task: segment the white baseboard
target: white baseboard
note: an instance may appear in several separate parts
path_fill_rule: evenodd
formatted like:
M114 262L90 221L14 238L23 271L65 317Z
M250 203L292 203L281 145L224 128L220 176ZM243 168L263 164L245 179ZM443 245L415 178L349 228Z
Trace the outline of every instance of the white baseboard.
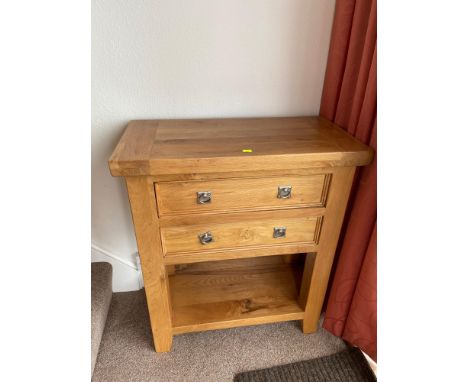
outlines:
M91 244L91 262L104 261L109 262L113 268L113 292L119 292L139 290L143 287L141 272L137 263L133 263L127 260L123 259L117 255L101 248L95 244Z

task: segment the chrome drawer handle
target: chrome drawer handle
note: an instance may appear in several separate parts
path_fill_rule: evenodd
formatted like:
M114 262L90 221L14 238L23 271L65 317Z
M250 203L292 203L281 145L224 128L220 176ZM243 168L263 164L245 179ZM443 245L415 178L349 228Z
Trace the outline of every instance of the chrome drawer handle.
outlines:
M205 245L215 241L210 231L208 231L203 233L202 233L198 235L199 240L201 244Z
M286 237L286 227L274 227L273 232L273 238L281 238Z
M286 199L291 198L292 186L278 186L278 189L277 198L284 199Z
M212 193L209 191L204 191L202 192L197 192L197 203L200 204L204 204L211 203L212 197Z

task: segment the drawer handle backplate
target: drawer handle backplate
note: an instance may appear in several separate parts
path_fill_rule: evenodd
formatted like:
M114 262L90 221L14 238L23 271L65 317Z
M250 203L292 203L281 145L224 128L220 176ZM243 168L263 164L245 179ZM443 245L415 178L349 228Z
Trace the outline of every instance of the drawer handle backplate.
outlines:
M212 193L209 191L204 191L202 192L197 192L197 203L200 204L204 204L211 203L212 197Z
M286 237L286 227L274 227L273 232L273 238L281 238Z
M202 233L198 235L199 240L201 244L205 245L215 241L210 231L208 231L203 233Z
M282 199L286 199L291 198L292 186L288 186L290 185L286 186L278 186L278 189L277 198Z

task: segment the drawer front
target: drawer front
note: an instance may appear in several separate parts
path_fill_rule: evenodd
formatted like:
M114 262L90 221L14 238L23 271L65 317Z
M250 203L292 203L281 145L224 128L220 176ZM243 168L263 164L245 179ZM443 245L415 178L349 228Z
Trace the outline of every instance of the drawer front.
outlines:
M197 218L193 218L192 224L187 224L161 227L161 238L165 255L192 252L205 252L215 250L223 250L250 247L269 246L297 243L317 244L323 216L311 216L302 210L290 210L279 212L259 212L250 214L247 218L247 214L213 215L204 222L199 222Z
M253 178L231 179L207 181L194 181L162 182L155 185L159 216L172 214L232 211L246 209L260 210L293 207L319 207L324 206L330 178L328 174L317 174L319 175L273 177L257 179Z

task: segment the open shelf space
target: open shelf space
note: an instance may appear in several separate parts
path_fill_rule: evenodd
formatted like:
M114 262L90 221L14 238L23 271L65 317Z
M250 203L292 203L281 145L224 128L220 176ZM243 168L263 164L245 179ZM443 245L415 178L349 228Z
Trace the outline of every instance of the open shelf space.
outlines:
M169 277L172 308L173 334L276 322L303 319L305 313L298 303L298 298L302 274L301 258L297 261L285 256L264 257L199 263L184 265L178 265L174 274Z

